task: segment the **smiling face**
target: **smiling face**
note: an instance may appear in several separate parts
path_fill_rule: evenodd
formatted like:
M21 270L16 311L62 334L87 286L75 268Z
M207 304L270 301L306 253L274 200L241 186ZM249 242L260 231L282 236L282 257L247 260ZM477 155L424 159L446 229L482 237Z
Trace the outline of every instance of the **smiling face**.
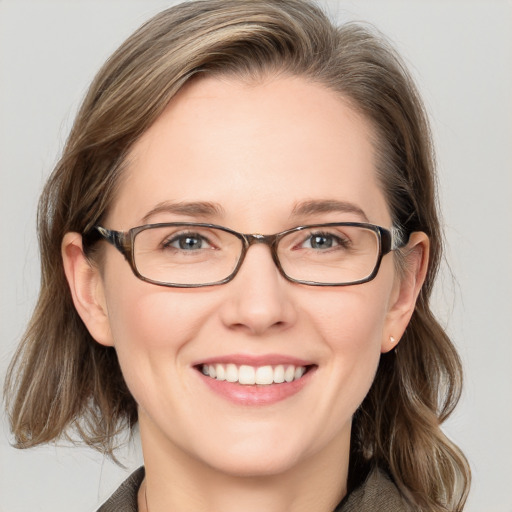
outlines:
M115 346L126 382L139 406L139 420L146 459L170 456L229 474L259 475L283 473L304 463L322 465L320 461L335 460L340 467L347 464L352 415L371 387L381 352L390 349L390 334L398 340L408 321L398 307L401 292L392 254L385 256L376 279L362 285L343 287L317 287L288 282L277 270L268 247L260 243L250 247L238 275L228 284L196 289L166 288L138 280L118 250L106 245L102 270L88 288L97 306L94 313L77 306L92 334L101 343ZM244 233L273 234L299 225L347 221L370 222L390 229L391 217L377 179L370 125L333 92L299 78L283 77L250 85L236 80L209 78L192 81L174 98L159 119L134 146L128 158L127 170L104 226L120 231L151 222L208 222Z

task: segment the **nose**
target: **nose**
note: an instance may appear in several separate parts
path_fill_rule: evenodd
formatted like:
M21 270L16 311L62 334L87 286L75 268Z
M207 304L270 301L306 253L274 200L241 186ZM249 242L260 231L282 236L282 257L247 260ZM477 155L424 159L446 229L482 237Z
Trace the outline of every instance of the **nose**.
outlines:
M239 271L233 280L224 286L227 294L227 298L222 307L222 321L228 328L246 332L252 335L261 335L271 331L288 329L295 321L297 317L296 307L293 301L293 290L294 284L286 280L280 273L273 260L269 247L262 244L255 244L248 249L243 263Z

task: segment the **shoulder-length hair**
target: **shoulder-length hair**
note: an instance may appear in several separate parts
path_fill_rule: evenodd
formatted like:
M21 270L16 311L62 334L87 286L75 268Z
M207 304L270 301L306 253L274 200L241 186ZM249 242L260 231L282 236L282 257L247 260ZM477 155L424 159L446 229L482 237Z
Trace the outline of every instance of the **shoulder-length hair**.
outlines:
M430 237L430 265L411 321L396 351L383 355L372 388L354 416L350 460L349 485L359 482L371 465L387 470L406 499L420 511L461 510L468 493L470 471L463 454L444 434L439 426L450 415L460 396L462 367L452 343L431 312L429 302L443 247L436 196L435 169L428 121L414 83L394 50L376 30L353 23L335 27L318 7L306 0L203 0L170 7L144 24L111 56L94 79L78 113L62 155L41 196L37 217L42 269L41 291L35 312L9 370L5 388L12 427L18 447L24 448L51 441L73 430L89 445L113 455L115 433L137 422L137 407L124 381L114 349L95 343L75 310L66 281L60 254L62 238L67 231L86 232L106 216L130 148L157 118L175 94L192 77L216 74L254 81L274 72L299 77L326 87L340 95L374 127L374 143L378 158L377 173L395 224L406 232L423 231Z

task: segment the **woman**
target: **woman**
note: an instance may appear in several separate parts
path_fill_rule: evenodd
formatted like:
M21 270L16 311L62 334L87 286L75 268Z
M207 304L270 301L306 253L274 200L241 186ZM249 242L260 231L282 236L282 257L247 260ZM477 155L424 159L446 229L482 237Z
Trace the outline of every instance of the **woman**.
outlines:
M436 205L434 169L427 121L414 86L399 59L380 37L354 24L336 29L315 6L302 0L254 1L209 0L180 5L158 14L127 40L98 73L80 110L62 156L41 197L39 221L43 274L40 300L8 378L12 426L20 448L48 442L74 429L87 443L113 456L113 436L121 429L139 424L145 463L100 510L114 510L319 510L462 510L469 486L469 470L462 454L439 429L459 399L461 367L452 344L431 313L429 299L441 254L441 236Z

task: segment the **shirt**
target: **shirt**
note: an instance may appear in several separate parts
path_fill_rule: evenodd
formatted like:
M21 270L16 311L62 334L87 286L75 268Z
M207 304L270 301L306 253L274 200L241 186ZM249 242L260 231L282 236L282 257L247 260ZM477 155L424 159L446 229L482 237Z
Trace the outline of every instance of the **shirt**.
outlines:
M333 512L408 512L412 510L406 503L395 485L383 470L376 469L371 472L363 483L343 499ZM138 512L137 495L145 474L143 466L131 474L105 503L96 512Z

